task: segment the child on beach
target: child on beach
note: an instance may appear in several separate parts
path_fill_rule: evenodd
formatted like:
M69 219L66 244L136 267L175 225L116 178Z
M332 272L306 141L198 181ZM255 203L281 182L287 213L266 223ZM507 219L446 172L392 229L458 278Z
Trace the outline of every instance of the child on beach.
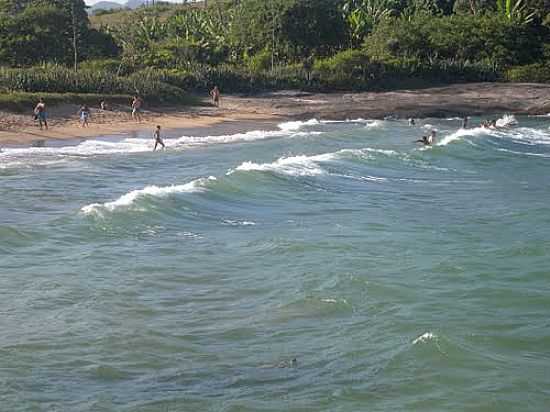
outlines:
M219 107L220 101L220 91L217 85L210 91L210 95L216 107Z
M88 118L89 120L90 115L90 111L87 105L86 106L85 104L80 107L79 112L81 127L89 127Z
M35 121L36 120L38 120L40 128L42 131L44 126L47 131L48 129L46 107L44 100L41 97L34 110Z
M156 151L158 145L161 145L164 151L166 149L165 145L163 141L160 136L161 125L157 125L155 130L154 133L155 145L153 151Z

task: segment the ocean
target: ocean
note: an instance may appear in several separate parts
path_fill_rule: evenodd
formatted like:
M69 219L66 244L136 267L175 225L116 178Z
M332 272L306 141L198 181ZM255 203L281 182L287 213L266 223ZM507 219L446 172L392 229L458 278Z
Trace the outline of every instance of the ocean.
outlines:
M547 411L550 404L550 117L501 117L499 129L460 128L461 119L424 119L411 126L404 120L295 121L270 129L223 135L183 136L170 132L166 151L153 152L150 133L23 148L5 147L0 156L0 411ZM437 144L427 148L413 141L437 129Z

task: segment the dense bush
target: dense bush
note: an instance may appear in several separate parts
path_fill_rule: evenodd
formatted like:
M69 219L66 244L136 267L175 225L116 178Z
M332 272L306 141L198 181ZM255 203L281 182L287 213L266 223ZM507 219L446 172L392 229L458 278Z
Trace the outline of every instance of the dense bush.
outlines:
M363 51L355 50L347 50L337 54L332 57L316 61L314 65L314 72L321 84L328 86L333 86L339 88L365 88L369 80L379 68L375 65L371 65L368 56Z
M535 30L532 26L519 24L512 20L496 15L454 15L440 17L417 15L409 19L392 20L381 23L366 40L364 46L370 56L378 60L385 60L395 58L417 58L427 62L442 60L469 62L491 62L500 67L534 62L542 56L543 51L541 38L544 34L542 30Z
M11 92L56 92L79 93L114 94L138 94L149 100L160 102L178 101L185 99L185 94L182 89L163 82L156 76L145 73L136 73L128 77L121 77L109 72L90 70L81 70L76 72L61 66L52 65L25 69L10 69L4 68L0 69L0 90Z
M550 83L550 61L546 64L542 63L538 63L529 65L519 66L513 67L508 69L505 74L505 78L509 81L516 82L529 82L546 83Z

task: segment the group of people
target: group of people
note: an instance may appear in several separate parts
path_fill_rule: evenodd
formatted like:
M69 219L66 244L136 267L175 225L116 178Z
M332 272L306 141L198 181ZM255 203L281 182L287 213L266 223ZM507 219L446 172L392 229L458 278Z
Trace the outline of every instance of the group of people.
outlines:
M498 128L496 119L491 119L493 120L485 120L480 123L480 127L485 128L496 129Z
M46 104L43 98L40 98L34 109L34 118L38 123L41 130L48 128ZM139 95L134 95L131 104L131 115L133 120L140 123L143 119L142 114L143 100ZM89 127L89 120L91 116L91 111L87 103L80 106L78 113L81 127ZM215 86L209 93L213 103L217 107L219 107L221 98L221 94L218 86ZM109 110L106 100L101 100L99 106L101 111Z
M415 143L421 143L427 146L430 146L434 144L436 140L436 136L437 132L436 130L432 130L429 135L422 136L421 138L415 141ZM465 115L462 119L462 128L465 129L468 127L469 117ZM408 122L410 126L415 126L416 122L414 118L410 118L409 117ZM495 123L496 125L496 120Z

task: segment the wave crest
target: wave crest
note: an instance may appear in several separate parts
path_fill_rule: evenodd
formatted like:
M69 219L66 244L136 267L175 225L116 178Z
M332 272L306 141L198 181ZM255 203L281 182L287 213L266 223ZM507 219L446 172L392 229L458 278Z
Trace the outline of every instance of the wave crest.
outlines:
M140 198L149 196L152 197L163 197L178 193L185 193L200 192L205 190L205 186L208 181L216 180L216 178L212 176L205 178L201 178L182 185L174 185L161 187L153 185L147 186L144 188L131 191L125 194L113 201L102 203L93 203L82 207L81 212L86 215L101 215L105 211L112 212L119 208L129 207L135 203Z

